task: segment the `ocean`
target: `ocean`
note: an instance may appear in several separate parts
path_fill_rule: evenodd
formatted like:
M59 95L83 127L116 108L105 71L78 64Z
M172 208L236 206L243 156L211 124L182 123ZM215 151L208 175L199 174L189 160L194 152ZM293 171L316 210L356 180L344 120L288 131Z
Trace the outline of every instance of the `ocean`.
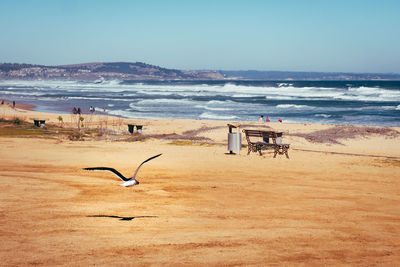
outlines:
M15 81L1 80L0 85L0 99L4 99L36 105L35 110L39 111L59 113L71 112L74 107L80 107L84 113L89 113L89 107L94 106L97 114L105 113L130 118L143 118L147 119L172 118L203 119L239 121L258 121L260 115L267 117L272 121L276 121L280 118L285 122L289 122L381 126L400 126L400 81L231 81L114 81Z

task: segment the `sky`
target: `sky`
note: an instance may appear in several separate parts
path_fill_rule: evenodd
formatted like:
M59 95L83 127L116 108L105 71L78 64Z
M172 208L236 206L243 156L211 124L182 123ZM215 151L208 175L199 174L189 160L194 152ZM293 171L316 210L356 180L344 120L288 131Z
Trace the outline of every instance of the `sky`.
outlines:
M125 0L0 0L0 62L25 63L49 65L57 65L93 62L143 62L169 68L188 70L261 70L386 73L400 73L400 0L257 0Z

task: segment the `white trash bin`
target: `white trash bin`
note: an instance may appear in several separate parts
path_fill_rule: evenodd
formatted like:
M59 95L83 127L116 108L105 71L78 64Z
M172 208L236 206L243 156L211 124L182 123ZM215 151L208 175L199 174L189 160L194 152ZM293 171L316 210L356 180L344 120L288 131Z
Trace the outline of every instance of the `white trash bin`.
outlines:
M232 152L232 151L236 151L239 155L241 147L241 133L228 133L228 150Z

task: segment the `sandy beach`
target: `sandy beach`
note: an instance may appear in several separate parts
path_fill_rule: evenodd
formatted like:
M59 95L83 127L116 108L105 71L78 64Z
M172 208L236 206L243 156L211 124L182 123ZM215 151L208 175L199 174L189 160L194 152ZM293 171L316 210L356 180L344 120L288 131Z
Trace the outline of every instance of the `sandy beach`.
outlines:
M109 116L84 114L78 130L77 115L40 113L18 104L14 110L8 102L0 107L1 126L0 131L1 235L0 258L3 266L41 265L47 266L128 265L189 265L204 266L238 265L317 266L326 265L377 266L397 266L400 260L400 127L371 127L292 123L269 123L178 119L164 120L125 119ZM273 158L271 151L247 155L247 148L243 147L240 154L229 155L227 148L228 123L240 125L241 129L256 128L283 132L284 143L290 143L289 160L283 154ZM160 152L162 156L144 165L138 175L140 185L126 188L118 185L122 182L111 173L84 171L84 167L105 166L114 167L129 177L143 160ZM127 124L143 125L142 134L129 136ZM46 128L33 128L33 119L46 120ZM15 118L26 123L14 124ZM241 144L248 145L243 135Z

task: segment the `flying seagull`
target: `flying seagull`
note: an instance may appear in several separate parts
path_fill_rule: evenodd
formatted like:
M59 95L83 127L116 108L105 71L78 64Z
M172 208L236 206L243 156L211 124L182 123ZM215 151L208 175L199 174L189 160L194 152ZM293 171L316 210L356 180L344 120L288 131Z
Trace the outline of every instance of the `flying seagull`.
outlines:
M149 158L142 162L136 170L133 176L129 178L127 178L124 176L119 172L113 168L107 167L92 167L84 168L84 170L103 170L110 171L117 175L124 183L120 184L122 186L127 187L135 185L140 183L135 178L138 172L142 165L149 161L158 157L162 155L163 154L159 154Z

